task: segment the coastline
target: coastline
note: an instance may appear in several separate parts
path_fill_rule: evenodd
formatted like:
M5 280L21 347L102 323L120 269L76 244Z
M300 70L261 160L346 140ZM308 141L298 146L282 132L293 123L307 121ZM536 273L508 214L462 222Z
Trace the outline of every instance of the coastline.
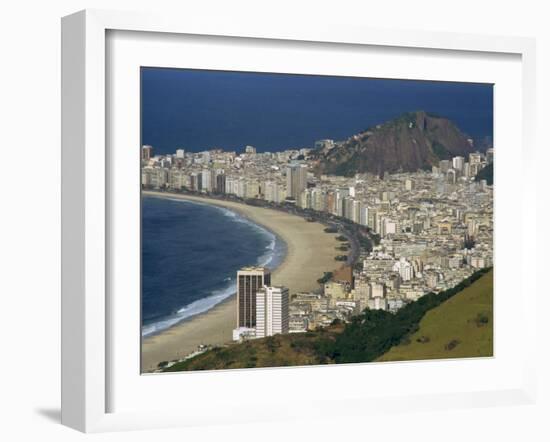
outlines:
M265 228L281 238L287 244L287 253L282 263L272 272L273 285L285 285L293 293L312 290L318 287L317 279L326 271L332 271L340 265L333 259L336 254L335 247L339 244L335 234L327 234L322 224L315 222L308 222L301 217L283 212L265 208L245 205L237 202L161 192L143 191L144 195L162 198L181 199L204 204L215 205L229 209ZM142 339L142 372L149 372L155 369L159 362L179 359L192 352L201 344L212 345L220 345L231 341L232 331L236 324L236 296L232 295L209 310L179 323L160 333Z

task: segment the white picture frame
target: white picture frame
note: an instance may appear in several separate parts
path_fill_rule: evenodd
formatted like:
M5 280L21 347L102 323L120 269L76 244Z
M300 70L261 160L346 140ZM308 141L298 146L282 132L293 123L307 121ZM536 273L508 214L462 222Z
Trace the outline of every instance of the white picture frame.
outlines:
M395 32L365 28L303 26L299 28L279 23L269 26L251 23L211 23L205 20L183 21L177 17L155 16L150 14L87 10L63 18L62 25L62 335L62 424L86 432L208 424L211 419L230 422L237 418L221 411L216 417L201 415L200 406L195 414L177 410L170 412L158 409L116 412L109 411L108 397L111 387L108 375L111 355L107 337L110 318L107 288L109 261L107 244L111 241L108 220L112 202L108 187L109 169L106 126L108 86L106 80L107 51L106 34L111 31L161 33L165 35L194 35L256 39L291 42L334 43L341 45L412 49L417 48L456 52L511 54L521 57L522 93L521 150L524 174L528 174L536 157L534 142L535 76L535 43L533 39L408 31ZM342 413L366 414L373 412L406 410L412 406L422 409L434 409L533 402L536 395L534 345L532 340L526 343L524 380L520 386L487 391L482 390L460 394L431 394L402 397L396 391L376 400L336 399ZM292 408L251 413L244 421L265 420L269 413L271 418L324 416L323 402L316 408ZM534 280L522 279L522 305L536 302ZM534 193L520 190L526 208L521 219L534 219ZM522 256L526 256L534 245L524 223L520 231L524 245ZM526 336L534 336L535 324L524 324Z

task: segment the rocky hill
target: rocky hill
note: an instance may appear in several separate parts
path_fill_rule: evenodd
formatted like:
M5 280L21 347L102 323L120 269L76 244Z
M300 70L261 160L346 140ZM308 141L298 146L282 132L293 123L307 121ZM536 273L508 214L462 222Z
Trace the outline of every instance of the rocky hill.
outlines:
M351 137L342 144L328 151L315 151L311 158L316 161L316 171L320 173L351 176L357 173L368 172L381 175L385 172L410 171L429 168L433 165L437 165L440 159L448 159L458 155L465 155L474 151L471 141L448 119L422 111L404 114L397 118L376 126Z

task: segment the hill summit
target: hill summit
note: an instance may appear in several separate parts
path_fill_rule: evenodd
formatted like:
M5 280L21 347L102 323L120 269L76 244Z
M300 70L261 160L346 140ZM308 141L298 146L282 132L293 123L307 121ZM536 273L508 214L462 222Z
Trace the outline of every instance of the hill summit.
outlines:
M383 124L378 125L351 137L338 146L326 152L320 150L313 153L313 159L317 162L316 171L320 173L348 176L366 172L381 175L385 172L395 172L402 171L409 172L421 169L426 169L438 164L441 159L449 159L454 156L465 155L474 151L472 141L452 122L446 118L422 111L418 111L404 114Z

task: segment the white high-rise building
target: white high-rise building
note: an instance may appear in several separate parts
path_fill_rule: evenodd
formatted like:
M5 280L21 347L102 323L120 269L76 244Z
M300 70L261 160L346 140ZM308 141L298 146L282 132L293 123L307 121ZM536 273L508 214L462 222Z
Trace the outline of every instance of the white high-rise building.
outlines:
M297 201L298 201L302 193L307 187L307 165L303 164L291 164L287 169L287 195Z
M471 174L470 163L466 162L464 165L463 174L467 178L471 176Z
M266 201L272 202L279 203L279 191L277 183L274 181L266 181L264 184L264 197Z
M276 334L285 334L289 332L289 292L288 288L282 287L273 287L265 285L256 292L256 338L262 338L268 336L272 336Z
M235 194L240 198L245 198L246 196L246 182L244 178L243 177L239 177L236 184L235 190Z
M185 156L185 150L183 149L177 149L176 152L176 158L184 158Z
M368 216L369 208L362 205L360 211L360 219L359 224L366 226L368 225Z
M334 214L341 217L345 216L344 205L344 199L349 196L349 188L340 188L336 190L335 199L335 212Z
M212 174L210 169L203 169L201 173L202 175L202 190L205 192L211 192L212 190L212 181L211 176Z
M400 260L395 263L392 270L398 272L400 276L403 281L409 281L414 278L415 274L413 266L406 259L402 257Z
M384 237L390 234L394 234L398 233L398 224L397 222L393 220L388 218L384 218L384 220L382 224L381 235Z
M388 310L388 300L385 298L380 297L376 297L368 300L368 308L371 310Z
M456 171L462 172L464 167L465 160L464 157L460 156L459 156L452 158L452 163L453 169L458 170Z
M326 207L325 195L323 191L315 187L312 191L312 198L311 205L312 203L312 208L317 211L325 211Z

